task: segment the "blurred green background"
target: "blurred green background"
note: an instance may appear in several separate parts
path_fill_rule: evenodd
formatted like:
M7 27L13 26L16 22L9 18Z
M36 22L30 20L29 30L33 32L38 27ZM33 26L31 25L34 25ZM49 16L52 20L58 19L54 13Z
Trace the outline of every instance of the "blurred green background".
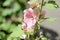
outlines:
M7 37L13 32L14 28L18 27L19 24L21 24L23 17L23 11L26 7L26 2L29 0L0 0L0 40L7 40ZM15 38L14 40L16 40Z

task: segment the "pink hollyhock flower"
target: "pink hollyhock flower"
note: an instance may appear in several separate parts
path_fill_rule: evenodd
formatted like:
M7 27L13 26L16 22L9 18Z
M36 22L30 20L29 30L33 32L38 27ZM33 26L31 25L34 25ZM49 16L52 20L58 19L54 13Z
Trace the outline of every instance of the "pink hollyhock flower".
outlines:
M35 14L32 8L30 8L28 9L24 10L24 21L22 25L22 29L24 30L28 30L34 28L34 26L37 20L37 18L38 12L36 16L36 12Z
M37 3L40 3L40 0L32 0L34 1L31 0L29 1L28 2L29 7L33 8L34 7L39 4Z
M37 19L38 15L39 11L40 12L38 8L34 10L31 8L24 10L24 21L23 19L24 22L22 24L22 29L24 30L28 30L34 28L35 23L39 20ZM45 15L45 11L42 11L42 17L43 19Z

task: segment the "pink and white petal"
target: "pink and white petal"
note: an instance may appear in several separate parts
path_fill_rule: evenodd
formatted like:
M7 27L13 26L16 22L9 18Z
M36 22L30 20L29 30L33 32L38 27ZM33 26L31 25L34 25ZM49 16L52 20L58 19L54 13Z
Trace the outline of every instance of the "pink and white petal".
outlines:
M22 24L22 28L23 30L27 30L27 26L26 23L23 22Z
M42 18L46 17L45 16L46 11L43 10L42 13Z
M24 39L28 36L26 34L21 34L23 35L19 37L22 39Z

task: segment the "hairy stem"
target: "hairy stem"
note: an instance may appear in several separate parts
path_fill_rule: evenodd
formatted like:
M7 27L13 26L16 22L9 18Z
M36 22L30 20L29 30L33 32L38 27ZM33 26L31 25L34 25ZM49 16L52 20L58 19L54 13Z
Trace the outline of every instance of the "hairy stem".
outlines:
M44 0L42 0L41 5L40 12L38 16L39 20L41 19L42 15L42 11Z
M37 21L35 26L34 33L35 33L37 29L40 29L40 22L42 15L42 11L44 0L42 0L41 4L41 8L39 9L40 11L38 17L38 21Z
M44 0L42 0L41 5L40 12L38 16L38 23L37 21L38 25L38 29L40 29L40 21L42 17L42 12Z

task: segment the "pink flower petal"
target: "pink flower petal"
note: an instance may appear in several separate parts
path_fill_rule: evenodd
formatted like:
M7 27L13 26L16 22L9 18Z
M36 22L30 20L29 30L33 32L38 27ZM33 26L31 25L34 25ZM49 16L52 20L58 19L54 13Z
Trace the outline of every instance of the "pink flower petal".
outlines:
M24 23L25 23L23 27L24 30L26 28L28 30L34 28L34 26L37 20L37 17L34 12L32 8L31 8L24 10Z
M45 12L46 13L43 9L42 14L42 18L46 17L45 16Z
M22 25L22 29L26 30L27 26L24 22Z

